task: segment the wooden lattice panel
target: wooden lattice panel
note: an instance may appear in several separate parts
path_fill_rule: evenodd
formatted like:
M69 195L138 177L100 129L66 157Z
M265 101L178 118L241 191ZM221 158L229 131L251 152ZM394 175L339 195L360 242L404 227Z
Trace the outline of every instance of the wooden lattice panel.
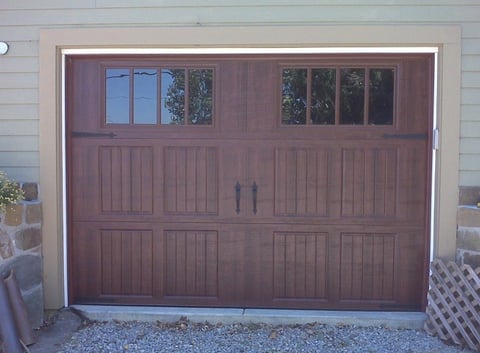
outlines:
M439 260L433 260L431 267L430 288L428 296L427 319L425 323L425 329L429 334L437 336L443 340L452 342L480 352L480 266L475 270L468 265L462 265L460 266L453 262L445 263Z

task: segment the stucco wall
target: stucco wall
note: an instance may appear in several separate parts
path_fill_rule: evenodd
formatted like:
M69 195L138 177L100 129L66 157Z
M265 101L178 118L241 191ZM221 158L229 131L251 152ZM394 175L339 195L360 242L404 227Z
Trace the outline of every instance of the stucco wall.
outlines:
M7 55L0 57L0 168L17 180L39 181L39 144L38 137L39 125L38 112L39 32L40 28L83 27L168 26L271 25L283 24L288 25L306 24L313 25L354 25L369 24L390 25L435 24L439 25L460 24L462 28L462 61L460 178L458 183L462 186L480 186L480 82L480 4L478 0L424 0L420 1L406 0L371 0L355 1L350 0L332 1L299 0L294 2L283 0L210 0L206 1L184 0L165 0L158 6L158 1L148 0L131 1L127 0L45 0L41 1L27 0L3 0L0 4L0 40L10 43L10 50Z

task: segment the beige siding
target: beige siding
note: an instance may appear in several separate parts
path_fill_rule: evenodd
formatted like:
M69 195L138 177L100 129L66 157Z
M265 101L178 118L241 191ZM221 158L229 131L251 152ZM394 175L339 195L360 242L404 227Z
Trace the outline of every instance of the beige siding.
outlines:
M365 24L389 24L462 25L462 98L460 172L460 185L480 185L480 0L343 0L331 1L305 0L202 0L138 0L133 2L129 0L0 0L0 40L9 42L11 51L0 59L0 169L5 169L17 179L28 181L38 181L38 173L38 41L40 28L79 27L165 26L172 25L189 26L275 24L293 25L304 24L358 25ZM11 147L16 142L18 148Z

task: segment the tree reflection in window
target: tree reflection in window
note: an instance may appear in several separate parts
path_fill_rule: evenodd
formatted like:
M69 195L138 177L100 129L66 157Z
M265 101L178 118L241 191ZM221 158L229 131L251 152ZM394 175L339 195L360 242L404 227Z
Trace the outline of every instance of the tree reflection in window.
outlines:
M306 124L307 106L307 69L284 69L283 72L282 101L282 124Z
M185 116L189 116L187 124L196 125L207 125L212 124L213 90L213 69L162 69L162 91L164 94L162 97L162 124L168 124L185 125ZM188 82L184 79L188 76ZM185 103L188 98L188 104Z
M161 103L161 124L184 125L185 109L185 69L162 69L161 74L161 90L162 94Z
M348 67L312 68L284 68L282 72L282 124L307 125L311 124L316 125L393 125L394 115L394 101L395 69L391 68Z
M341 86L340 109L340 124L363 124L364 120L365 75L365 69L359 69L355 68L353 69L341 69Z
M335 102L336 80L336 69L312 69L312 85L311 122L314 124L321 124L325 125L330 124L335 124Z
M209 69L193 69L189 71L189 123L199 125L212 123L212 113L213 81L213 70Z
M105 73L105 124L149 124L176 125L211 125L213 120L213 69L189 68L106 68Z
M368 123L371 125L390 125L393 123L394 97L394 69L370 69L370 78L369 82L370 86L369 97L369 119Z

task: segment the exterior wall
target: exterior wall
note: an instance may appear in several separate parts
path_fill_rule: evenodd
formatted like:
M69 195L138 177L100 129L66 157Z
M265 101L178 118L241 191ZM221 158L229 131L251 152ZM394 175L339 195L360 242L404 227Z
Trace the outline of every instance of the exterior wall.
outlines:
M2 0L0 7L0 41L9 42L10 51L0 58L0 168L17 180L41 182L45 224L44 277L48 292L47 307L59 307L63 301L63 272L61 151L61 102L57 99L61 94L58 50L62 48L98 46L193 46L197 45L224 46L300 45L347 46L429 45L440 47L440 92L439 113L442 117L437 192L436 218L438 232L434 252L435 256L452 257L455 252L456 207L458 203L458 186L480 186L480 131L480 5L477 0L395 0L364 0L361 5L351 0L332 1L319 5L317 0L288 1L284 0L210 0L201 2L194 0L164 0L160 8L155 0L70 0ZM56 29L67 32L70 37L58 35L53 41L48 31ZM73 27L79 29L98 28L79 36L70 31ZM458 149L458 121L460 120L460 153ZM130 31L128 27L144 27L139 31ZM244 39L239 39L243 32L239 29L247 29ZM263 29L275 26L283 31ZM445 35L450 26L452 35ZM436 33L436 26L444 26ZM41 44L41 32L45 34ZM262 33L255 37L255 31Z
M22 185L25 195L25 200L19 204L7 207L6 213L0 215L0 280L7 276L11 269L13 270L27 308L29 319L33 327L39 327L43 321L43 300L42 267L41 247L42 241L42 207L41 203L38 199L38 186L34 183L27 183Z
M47 0L43 1L23 0L3 0L0 6L0 40L9 42L11 48L8 54L0 58L0 162L0 167L16 180L39 181L38 106L38 76L39 68L38 51L39 29L46 28L152 26L284 25L308 24L337 25L402 25L423 24L428 26L433 24L442 25L459 24L462 28L462 102L460 168L460 186L480 186L480 151L477 147L480 143L480 3L476 0L425 0L421 1L403 0L390 1L384 0L364 0L360 6L358 1L349 0L321 2L310 0L302 0L293 2L282 0L247 0L223 1L165 0L160 8L154 0L129 1L125 0Z

